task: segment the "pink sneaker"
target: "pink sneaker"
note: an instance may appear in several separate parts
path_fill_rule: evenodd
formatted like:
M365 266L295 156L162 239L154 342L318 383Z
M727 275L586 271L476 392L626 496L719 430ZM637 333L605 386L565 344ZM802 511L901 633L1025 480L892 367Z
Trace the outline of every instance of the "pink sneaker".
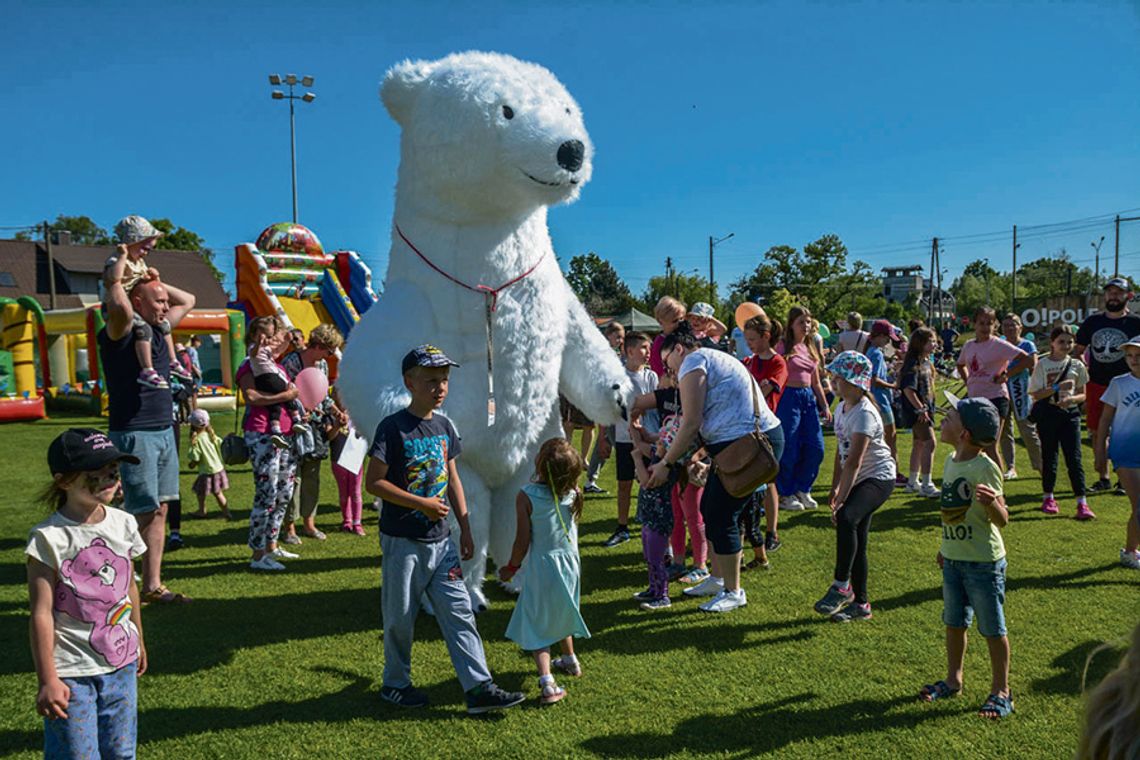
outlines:
M1086 521L1096 519L1096 515L1091 510L1086 503L1080 502L1078 504L1075 519L1079 521Z
M365 530L361 524L354 524L352 530L356 535L361 536L365 536L367 535Z
M1059 514L1059 506L1055 498L1050 496L1045 498L1040 509L1044 514Z

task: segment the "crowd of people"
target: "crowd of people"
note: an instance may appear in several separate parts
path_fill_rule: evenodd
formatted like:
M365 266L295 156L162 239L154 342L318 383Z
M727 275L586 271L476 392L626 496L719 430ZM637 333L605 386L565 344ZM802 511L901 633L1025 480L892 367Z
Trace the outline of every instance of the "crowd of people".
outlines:
M661 331L654 337L611 323L604 332L625 368L634 393L627 420L597 427L565 399L561 408L567 436L542 443L531 482L517 494L517 539L498 575L521 589L505 636L535 656L542 705L567 696L554 675L582 676L574 639L590 636L581 608L577 529L585 494L599 493L598 474L612 455L617 481L617 526L602 545L611 549L631 541L631 511L639 522L648 587L632 596L646 613L669 609L673 583L709 614L727 614L748 604L740 574L765 569L780 546L779 513L828 507L835 527L835 563L830 584L813 609L840 624L871 620L868 549L873 516L897 488L940 500L942 574L948 672L917 692L924 702L953 697L960 691L967 632L974 617L989 649L993 682L978 714L996 720L1014 712L1004 609L1006 556L1001 530L1010 521L1002 484L1016 477L1015 439L1021 437L1042 483L1042 512L1059 513L1055 490L1059 452L1064 454L1078 520L1094 519L1086 493L1111 490L1110 462L1132 507L1119 561L1140 570L1140 318L1126 308L1132 290L1122 277L1107 284L1104 312L1090 316L1075 334L1066 325L1053 328L1044 354L1022 337L1020 320L984 307L973 316L974 336L954 354L955 334L912 323L907 335L889 322L851 313L829 347L808 307L777 316L758 310L739 326L748 350L740 361L712 306L662 298L654 312ZM201 518L212 496L225 519L231 516L222 440L206 412L171 389L202 381L196 341L177 346L170 335L194 304L194 296L163 281L145 259L161 233L141 217L127 217L115 228L122 244L106 268L105 328L98 334L109 398L108 432L72 428L54 440L47 455L53 478L43 496L54 512L33 529L28 545L32 643L48 757L106 753L133 757L137 714L134 680L148 665L139 610L144 604L188 604L192 600L162 583L162 551L181 548L178 420L190 423L188 462L199 471L193 487ZM255 480L248 538L252 571L281 572L301 541L327 539L315 522L323 460L329 459L338 488L343 532L363 536L361 488L378 500L385 665L380 698L406 709L429 702L410 680L414 621L422 607L435 614L472 715L518 705L526 695L501 689L492 679L459 563L475 554L457 461L462 439L443 413L454 362L433 345L411 348L400 367L411 404L387 417L364 443L332 389L303 404L298 377L315 371L325 377L344 340L332 326L322 324L305 336L271 316L254 318L248 326L248 357L234 373L246 403L241 437ZM768 457L779 474L741 487L734 468L742 440L752 453L744 468ZM1081 404L1086 405L1098 481L1086 490L1081 456ZM937 392L936 356L951 356L966 397ZM824 428L833 428L836 442L829 493L812 496L825 457ZM907 475L897 462L899 429L913 432ZM949 447L939 487L932 478L937 439ZM353 466L341 454L357 445L370 446ZM141 589L133 582L133 560L139 559ZM121 489L121 509L110 508Z

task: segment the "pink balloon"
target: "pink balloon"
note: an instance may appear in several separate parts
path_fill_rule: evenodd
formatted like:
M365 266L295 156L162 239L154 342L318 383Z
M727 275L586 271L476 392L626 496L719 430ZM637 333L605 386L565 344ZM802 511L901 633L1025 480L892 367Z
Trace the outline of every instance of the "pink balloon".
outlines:
M327 395L329 386L327 376L316 367L311 367L302 370L296 377L294 382L297 388L299 400L304 408L310 411L322 402Z

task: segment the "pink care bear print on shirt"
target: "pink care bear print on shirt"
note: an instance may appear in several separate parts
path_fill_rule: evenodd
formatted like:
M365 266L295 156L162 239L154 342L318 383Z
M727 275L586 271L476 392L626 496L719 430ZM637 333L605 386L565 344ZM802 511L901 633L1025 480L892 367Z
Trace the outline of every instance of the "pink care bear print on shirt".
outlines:
M133 579L131 561L111 551L102 538L96 538L71 560L64 560L60 566L60 579L55 590L54 608L78 620L92 625L90 640L91 648L105 659L109 665L116 668L133 660L138 650L138 636L130 622L132 606L128 592Z

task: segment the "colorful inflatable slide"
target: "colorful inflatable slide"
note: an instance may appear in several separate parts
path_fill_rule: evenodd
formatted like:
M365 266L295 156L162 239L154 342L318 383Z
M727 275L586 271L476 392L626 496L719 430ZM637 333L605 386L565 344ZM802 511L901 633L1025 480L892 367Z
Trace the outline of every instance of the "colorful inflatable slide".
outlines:
M276 314L289 326L299 328L306 333L322 322L333 323L346 337L360 316L377 298L371 287L371 271L352 250L326 253L316 235L302 225L279 223L266 228L259 236L256 244L242 244L235 247L235 269L237 277L237 304L250 318Z

